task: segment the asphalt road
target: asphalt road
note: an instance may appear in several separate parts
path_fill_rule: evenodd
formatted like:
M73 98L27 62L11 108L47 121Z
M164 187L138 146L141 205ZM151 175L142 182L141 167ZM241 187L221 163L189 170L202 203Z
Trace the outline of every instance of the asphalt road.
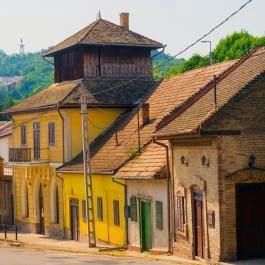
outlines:
M66 264L71 265L107 265L167 265L172 264L172 262L131 258L115 257L111 256L83 254L76 254L68 253L53 251L27 250L23 249L5 248L0 248L0 265L62 265Z

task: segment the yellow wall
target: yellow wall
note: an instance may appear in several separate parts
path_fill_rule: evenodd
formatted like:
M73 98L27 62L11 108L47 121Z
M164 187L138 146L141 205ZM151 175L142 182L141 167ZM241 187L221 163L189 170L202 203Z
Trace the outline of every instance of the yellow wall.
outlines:
M33 121L40 121L41 155L41 160L47 160L50 162L63 162L63 135L62 120L57 110L52 110L52 111L41 113L36 112L36 113L23 114L15 115L12 117L14 125L14 148L21 148L21 124L25 123L27 130L27 141L26 148L33 148ZM64 124L66 133L69 136L64 135L65 145L69 146L68 151L65 147L65 152L71 153L67 156L69 160L82 151L82 127L80 109L69 109L60 111L64 119ZM88 109L88 121L90 142L92 141L110 125L123 111L122 109L106 109L102 110L96 109ZM55 146L48 146L48 122L55 122L55 128L56 132L55 139ZM33 157L33 151L32 153L32 159Z
M62 125L62 121L57 111L50 111L47 113L33 113L16 115L12 117L14 125L14 148L19 148L23 146L21 146L21 129L20 125L25 123L26 127L27 135L27 143L24 147L29 148L33 148L33 121L40 121L41 156L41 160L48 160L51 162L63 162L63 148ZM55 122L55 132L56 130L55 139L55 146L48 146L48 123L51 121ZM32 154L31 154L33 159L33 152Z
M102 110L94 109L89 109L88 112L88 117L89 135L90 141L92 141L103 131L124 111L120 109L106 109ZM76 156L82 149L82 126L80 114L80 110L71 110L70 114L71 128L71 143L72 157Z
M94 209L95 217L96 235L97 239L107 242L119 245L125 245L125 229L124 206L124 187L112 181L112 175L93 175L93 189ZM68 173L60 173L64 180L64 197L65 227L70 230L70 198L79 199L79 202L80 234L87 234L87 225L82 219L82 200L85 200L85 196L83 176L82 174ZM119 200L120 222L120 226L114 225L113 200ZM102 197L103 203L103 221L99 221L97 218L97 197Z

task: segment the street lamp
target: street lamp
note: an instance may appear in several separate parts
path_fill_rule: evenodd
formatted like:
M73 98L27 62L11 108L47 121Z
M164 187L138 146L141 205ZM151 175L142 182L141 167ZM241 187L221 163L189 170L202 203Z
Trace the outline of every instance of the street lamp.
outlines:
M212 53L212 48L211 41L207 40L201 41L203 43L209 43L210 50L209 55L210 64L212 65L214 63Z

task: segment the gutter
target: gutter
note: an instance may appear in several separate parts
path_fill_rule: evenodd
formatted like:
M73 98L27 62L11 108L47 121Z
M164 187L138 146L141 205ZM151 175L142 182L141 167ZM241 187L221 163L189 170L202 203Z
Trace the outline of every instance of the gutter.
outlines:
M169 157L169 147L166 145L156 140L155 137L152 137L152 139L153 143L154 143L165 148L166 150L166 166L167 184L167 198L168 206L167 204L168 214L168 252L169 254L173 254L173 247L171 233L171 205L170 186L170 182L171 176L170 176ZM174 186L173 189L174 191Z
M64 128L65 130L64 122L65 124L64 119L64 118L61 112L60 113L60 108L58 104L58 108L57 110L61 118L62 122L62 138L63 146L62 144L63 150L63 164L65 161L65 135L63 134L65 134L64 130L65 132Z
M128 207L127 190L127 185L122 183L118 181L113 177L112 176L112 180L113 182L118 184L124 187L124 191L125 203L125 208L127 212ZM125 211L124 217L125 215L125 243L124 248L126 248L126 250L129 243L128 236L128 215Z

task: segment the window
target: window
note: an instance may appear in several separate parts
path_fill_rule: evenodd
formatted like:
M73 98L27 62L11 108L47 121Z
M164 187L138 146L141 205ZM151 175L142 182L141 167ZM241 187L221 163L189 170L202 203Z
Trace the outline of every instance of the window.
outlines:
M114 225L118 225L118 226L120 225L120 221L119 206L119 202L118 200L114 200L113 203L114 219Z
M49 122L48 127L48 142L49 146L54 146L55 144L55 123L53 122Z
M84 222L88 221L87 220L87 211L86 204L86 200L82 200L82 217Z
M102 197L97 197L97 218L99 221L103 221L103 206Z
M163 230L163 202L161 201L157 201L155 202L156 212L156 228L160 230Z
M22 125L21 128L21 146L27 145L26 144L26 125Z
M135 196L131 196L130 199L130 215L131 221L133 221L137 222L137 197Z
M178 194L176 198L177 214L177 230L183 232L184 230L185 219L184 202L184 196L181 196L179 193L179 196Z

